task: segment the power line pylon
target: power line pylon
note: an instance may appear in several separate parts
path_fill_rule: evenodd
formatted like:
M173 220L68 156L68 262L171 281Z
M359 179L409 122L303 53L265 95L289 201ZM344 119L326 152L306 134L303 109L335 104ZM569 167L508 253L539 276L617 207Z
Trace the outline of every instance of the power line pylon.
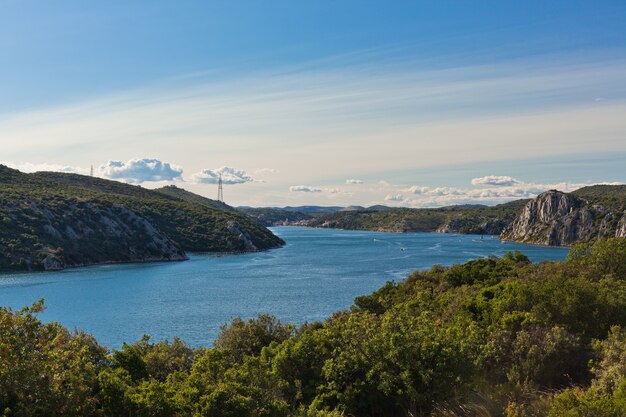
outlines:
M218 182L218 195L217 199L219 202L223 202L223 185L222 178L221 174L220 174Z

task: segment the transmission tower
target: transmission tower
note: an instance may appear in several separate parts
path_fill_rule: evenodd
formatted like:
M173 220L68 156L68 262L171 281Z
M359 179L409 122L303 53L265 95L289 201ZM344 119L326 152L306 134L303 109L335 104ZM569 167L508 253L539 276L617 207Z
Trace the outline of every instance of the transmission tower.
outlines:
M90 174L91 177L95 176L94 175L94 169L93 165L91 165Z
M223 202L223 185L222 178L221 174L220 174L218 182L218 195L217 199L219 202Z

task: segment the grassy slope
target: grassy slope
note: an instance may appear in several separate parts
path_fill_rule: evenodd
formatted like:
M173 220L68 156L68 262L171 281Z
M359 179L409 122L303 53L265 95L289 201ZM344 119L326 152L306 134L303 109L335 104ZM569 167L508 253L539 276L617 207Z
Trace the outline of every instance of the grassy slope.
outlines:
M585 200L594 205L599 205L619 211L620 210L626 210L626 185L595 185L593 186L583 187L571 193L572 195Z

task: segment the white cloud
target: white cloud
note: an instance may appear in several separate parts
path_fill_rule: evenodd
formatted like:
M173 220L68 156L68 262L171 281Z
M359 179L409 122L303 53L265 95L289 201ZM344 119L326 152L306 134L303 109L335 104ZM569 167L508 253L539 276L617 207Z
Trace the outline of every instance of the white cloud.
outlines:
M519 180L509 176L500 176L491 175L472 179L471 182L472 185L480 185L503 186L511 186L521 184Z
M430 189L430 187L422 186L412 186L405 191L407 191L414 194L426 194Z
M337 188L326 188L325 191L332 194L336 194L341 192L341 190Z
M428 191L427 194L431 195L440 196L461 195L463 195L464 191L460 189L452 187L436 187L438 188L433 188Z
M396 202L403 202L407 199L401 194L397 194L393 195L392 194L388 194L384 199L385 201Z
M110 179L121 180L130 183L137 184L147 182L182 180L182 168L160 160L152 158L143 158L139 159L132 159L126 162L111 160L99 167L99 172L102 176Z
M346 182L346 184L363 184L363 180L357 179L347 179Z
M247 175L245 171L236 169L231 167L221 167L221 168L212 170L210 169L205 169L198 173L192 175L193 182L207 184L217 184L219 181L220 175L224 184L240 184L248 182L255 182L254 178Z
M302 185L297 185L295 186L290 186L289 189L292 192L304 192L309 193L307 192L315 193L322 192L322 189L320 188L310 186Z

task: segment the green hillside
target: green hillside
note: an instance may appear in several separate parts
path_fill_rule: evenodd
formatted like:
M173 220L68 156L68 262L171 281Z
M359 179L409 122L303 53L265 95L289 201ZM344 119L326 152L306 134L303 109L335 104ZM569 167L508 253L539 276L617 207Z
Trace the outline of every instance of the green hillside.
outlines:
M583 187L571 193L572 195L585 200L594 205L600 205L609 208L619 210L626 210L626 185L595 185L593 186Z
M486 234L499 234L521 211L527 200L520 200L494 206L466 205L427 209L416 209L404 208L398 209L343 211L319 216L308 223L311 227L326 227L355 230L366 230L400 232L422 232L437 231L455 233Z
M82 175L46 172L26 174L0 165L0 270L15 269L58 269L66 267L106 262L124 262L186 259L185 251L232 252L256 251L281 246L284 242L258 223L230 209L223 209L200 203L204 197L197 196L194 202L187 193L186 198L127 184Z

